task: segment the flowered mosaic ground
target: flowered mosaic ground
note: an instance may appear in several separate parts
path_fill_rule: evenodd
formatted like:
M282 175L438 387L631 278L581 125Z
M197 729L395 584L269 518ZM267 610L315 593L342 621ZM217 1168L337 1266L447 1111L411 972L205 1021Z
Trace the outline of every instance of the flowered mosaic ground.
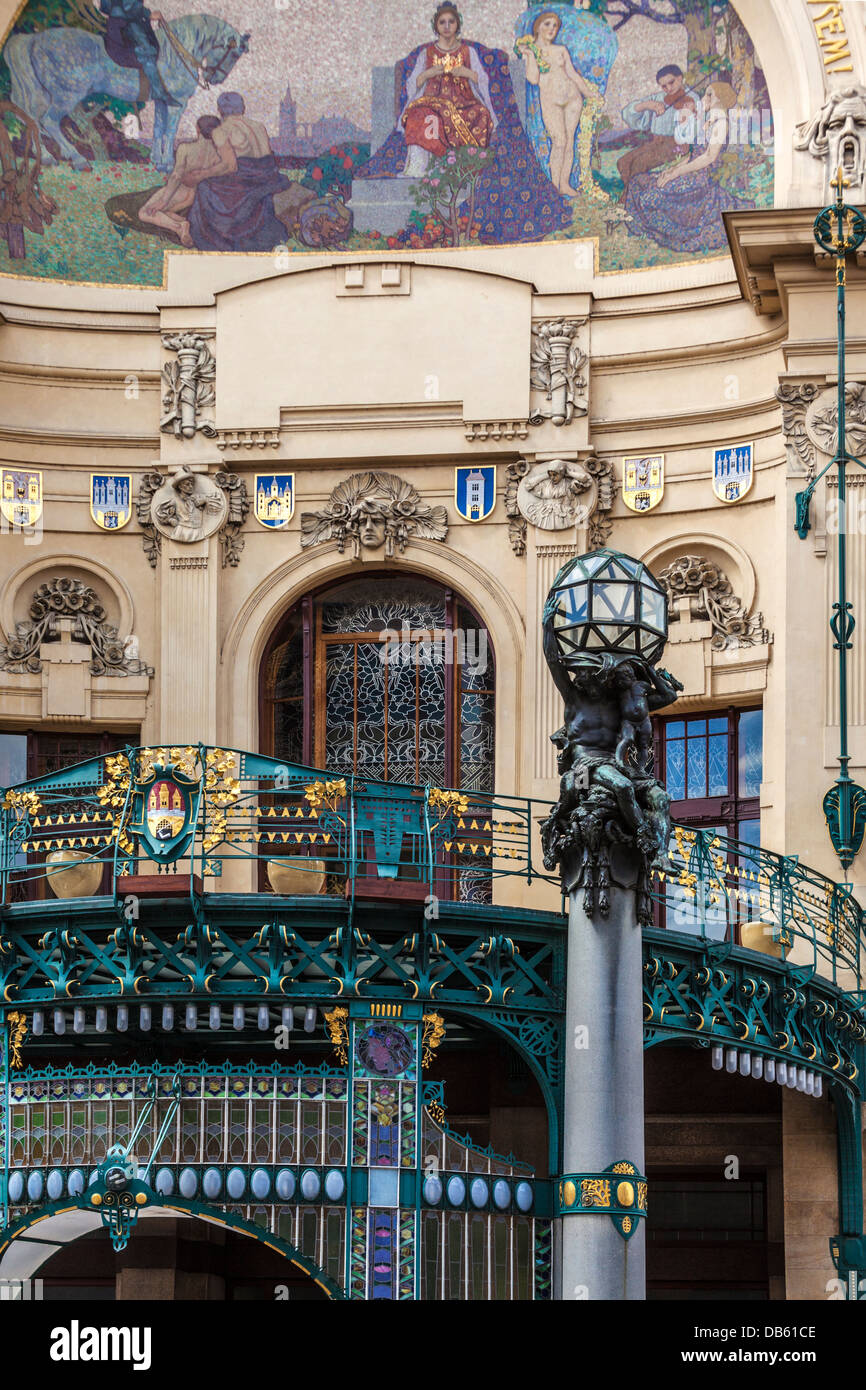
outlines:
M160 238L133 230L123 234L107 220L105 198L159 184L163 178L152 166L95 163L90 171L74 171L65 166L46 169L42 177L42 190L56 202L59 209L44 237L25 231L26 261L12 259L4 242L0 240L0 273L40 278L113 284L160 285L163 281L163 260L169 244ZM598 269L603 272L674 264L701 259L664 249L646 237L632 237L617 219L617 208L579 198L575 200L572 224L548 239L555 241L592 237L599 238ZM772 203L772 172L768 162L751 170L748 195L760 206ZM395 238L353 233L340 252L395 250ZM407 250L422 250L443 245L430 224L425 238L423 221L405 243ZM481 244L462 219L461 243L468 246ZM292 237L285 242L288 251L309 253L309 248ZM615 158L606 155L601 171L612 178L615 173ZM300 180L303 171L292 171L292 176Z

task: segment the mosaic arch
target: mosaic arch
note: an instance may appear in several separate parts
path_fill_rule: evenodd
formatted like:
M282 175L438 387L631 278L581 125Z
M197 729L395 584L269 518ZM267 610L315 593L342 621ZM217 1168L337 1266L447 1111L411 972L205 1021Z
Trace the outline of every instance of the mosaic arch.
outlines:
M523 9L513 0L470 0L436 10L431 1L359 0L351 6L315 6L299 0L200 0L195 14L187 0L161 0L149 10L141 0L30 0L21 11L0 53L0 273L98 283L161 285L168 249L278 253L287 267L293 253L375 251L598 239L601 271L629 270L725 255L723 210L771 205L773 184L772 115L759 56L733 5L724 0L557 0Z

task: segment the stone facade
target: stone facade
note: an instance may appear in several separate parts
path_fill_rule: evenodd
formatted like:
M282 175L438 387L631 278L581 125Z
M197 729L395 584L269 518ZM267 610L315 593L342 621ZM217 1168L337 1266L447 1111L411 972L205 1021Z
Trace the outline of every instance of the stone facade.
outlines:
M727 214L731 253L686 264L596 273L594 254L576 260L574 242L315 253L302 249L279 265L273 255L166 255L164 288L78 284L0 276L0 429L5 467L41 470L44 508L36 527L2 535L0 639L7 654L39 587L66 576L91 590L116 638L135 639L122 678L92 664L92 649L67 622L30 665L0 660L4 731L60 724L118 731L144 744L202 742L240 749L260 747L259 666L281 615L305 594L328 583L382 569L386 554L378 544L340 545L333 530L310 531L350 477L384 474L410 488L412 517L386 555L389 573L433 578L470 600L489 631L497 662L495 786L510 794L555 800L558 699L541 650L541 608L559 566L599 540L645 561L657 576L682 574L697 557L711 580L670 587L674 616L665 662L684 687L677 706L685 718L709 709L762 706L764 715L761 842L839 877L819 804L836 768L836 675L827 624L836 579L828 492L818 489L807 541L793 532L794 494L804 486L806 449L823 465L819 435L804 443L806 408L834 383L835 293L832 270L812 253L812 220L827 191L818 146L794 133L851 74L829 75L810 7L799 0L744 0L737 8L763 55L768 88L786 93L775 131L775 207ZM835 1224L835 1155L829 1105L787 1094L782 1114L785 1268L773 1274L774 1296L820 1300L834 1272L826 1244ZM113 532L97 527L90 513L90 473L131 474L135 499L148 477L175 478L189 469L211 518L154 527L153 486L127 524ZM591 483L576 499L573 523L555 533L517 500L520 480L554 462ZM638 451L665 454L665 494L659 506L636 515L620 497L622 458ZM712 491L713 451L745 442L754 444L754 482L744 500L726 506ZM483 523L471 525L454 508L454 467L496 465L496 506ZM294 473L294 515L280 530L262 526L249 506L259 475ZM851 776L866 780L866 648L851 653ZM866 282L855 272L848 283L849 375L866 378ZM543 377L539 329L558 322L573 325L580 348ZM849 595L860 625L866 620L866 520L849 542ZM207 378L186 393L175 365L184 346L194 344ZM511 889L515 906L559 907L555 888L521 884ZM866 30L848 22L855 72L866 72ZM728 1150L702 1137L693 1141L705 1166ZM851 870L855 893L866 895L866 857ZM664 1162L677 1156L651 1136Z

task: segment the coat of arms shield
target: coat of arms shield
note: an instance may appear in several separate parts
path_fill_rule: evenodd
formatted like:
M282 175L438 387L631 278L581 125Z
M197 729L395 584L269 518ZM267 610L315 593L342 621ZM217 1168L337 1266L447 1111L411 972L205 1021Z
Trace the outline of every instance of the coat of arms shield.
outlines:
M129 831L138 838L142 850L155 862L170 863L186 852L195 833L197 806L201 783L196 767L196 750L141 750L134 780L132 816Z
M92 518L100 528L110 532L121 529L130 521L132 510L131 475L96 473L91 475L90 500L90 510Z
M14 468L1 468L0 473L0 512L5 520L15 528L29 528L35 525L42 513L43 503L43 487L41 470Z
M645 456L628 456L623 459L623 473L622 494L625 505L631 510L638 513L648 512L659 504L664 494L664 454Z
M747 444L730 445L715 449L713 468L713 490L718 499L727 503L734 503L742 499L751 488L754 476L753 455L754 451L752 442Z
M488 466L460 467L455 468L455 505L459 515L470 522L483 521L495 508L496 488L496 472L495 465Z
M270 529L284 529L294 515L294 474L258 474L255 479L255 516L257 521Z

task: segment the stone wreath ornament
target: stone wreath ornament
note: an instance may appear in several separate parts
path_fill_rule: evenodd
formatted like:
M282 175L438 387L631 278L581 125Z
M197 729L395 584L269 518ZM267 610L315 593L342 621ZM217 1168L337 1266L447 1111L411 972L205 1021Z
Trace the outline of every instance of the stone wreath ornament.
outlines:
M657 576L670 599L692 596L695 600L696 615L709 620L715 630L710 644L716 651L734 647L767 644L770 635L763 626L763 614L748 615L741 600L733 592L732 585L720 566L701 556L685 555L680 557Z

